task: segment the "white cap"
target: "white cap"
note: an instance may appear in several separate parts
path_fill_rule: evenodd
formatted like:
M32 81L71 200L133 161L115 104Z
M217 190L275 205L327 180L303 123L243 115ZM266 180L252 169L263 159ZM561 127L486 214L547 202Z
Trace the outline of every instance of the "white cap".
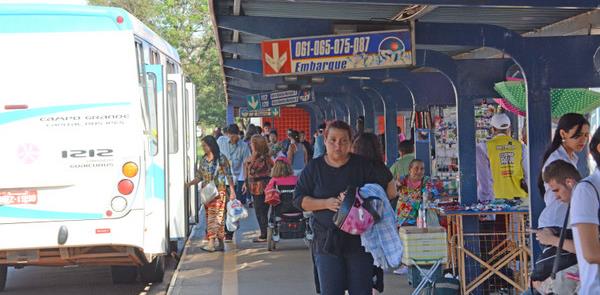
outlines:
M504 130L510 128L511 124L510 118L505 114L503 113L499 113L492 116L490 125L495 128L500 130Z

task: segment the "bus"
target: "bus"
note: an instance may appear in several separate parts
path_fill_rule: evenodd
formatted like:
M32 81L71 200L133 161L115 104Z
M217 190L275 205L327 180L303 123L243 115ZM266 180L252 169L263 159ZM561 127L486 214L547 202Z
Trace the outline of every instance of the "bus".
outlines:
M185 183L193 178L196 159L196 116L195 89L183 72L177 51L164 40L132 15L119 8L65 5L22 5L0 4L0 55L3 59L0 82L0 291L6 286L7 267L86 265L110 265L113 283L128 283L139 279L144 282L159 282L163 279L166 256L173 251L181 251L182 242L190 232L190 225L197 221L197 206L195 188L186 189Z

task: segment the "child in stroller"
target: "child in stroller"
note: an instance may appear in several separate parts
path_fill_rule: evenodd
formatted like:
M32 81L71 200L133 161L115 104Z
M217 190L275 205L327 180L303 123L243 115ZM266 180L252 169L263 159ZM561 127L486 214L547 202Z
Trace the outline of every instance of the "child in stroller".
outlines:
M281 239L297 239L304 238L307 243L312 239L312 232L309 226L309 215L295 207L292 202L297 178L294 174L290 164L286 157L277 157L271 173L271 179L265 190L265 203L269 204L267 239L268 250L271 251L275 249L277 243Z

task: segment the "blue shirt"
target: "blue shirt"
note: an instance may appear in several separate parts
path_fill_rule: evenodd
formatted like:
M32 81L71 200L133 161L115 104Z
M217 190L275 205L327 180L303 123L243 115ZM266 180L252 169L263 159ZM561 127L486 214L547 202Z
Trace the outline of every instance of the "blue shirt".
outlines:
M322 135L318 135L315 139L314 150L313 159L315 159L325 154L326 150L324 142L324 136L321 134Z
M240 139L238 141L236 144L233 144L229 138L226 143L223 143L223 146L220 146L221 152L231 163L232 173L235 179L239 180L243 180L243 161L251 155L250 149L247 143Z

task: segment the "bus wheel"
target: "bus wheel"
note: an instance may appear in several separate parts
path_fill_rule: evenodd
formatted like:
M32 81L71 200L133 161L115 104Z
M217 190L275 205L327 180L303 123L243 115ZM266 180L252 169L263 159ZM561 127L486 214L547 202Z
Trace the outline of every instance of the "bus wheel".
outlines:
M111 270L112 280L114 284L128 284L136 282L138 271L137 272L137 267L133 266L111 266Z
M140 267L140 271L141 279L143 283L159 283L163 281L165 270L165 265L166 261L164 256L159 256L155 258L151 262Z
M7 277L7 272L8 266L6 265L0 265L0 292L3 291L6 285Z

